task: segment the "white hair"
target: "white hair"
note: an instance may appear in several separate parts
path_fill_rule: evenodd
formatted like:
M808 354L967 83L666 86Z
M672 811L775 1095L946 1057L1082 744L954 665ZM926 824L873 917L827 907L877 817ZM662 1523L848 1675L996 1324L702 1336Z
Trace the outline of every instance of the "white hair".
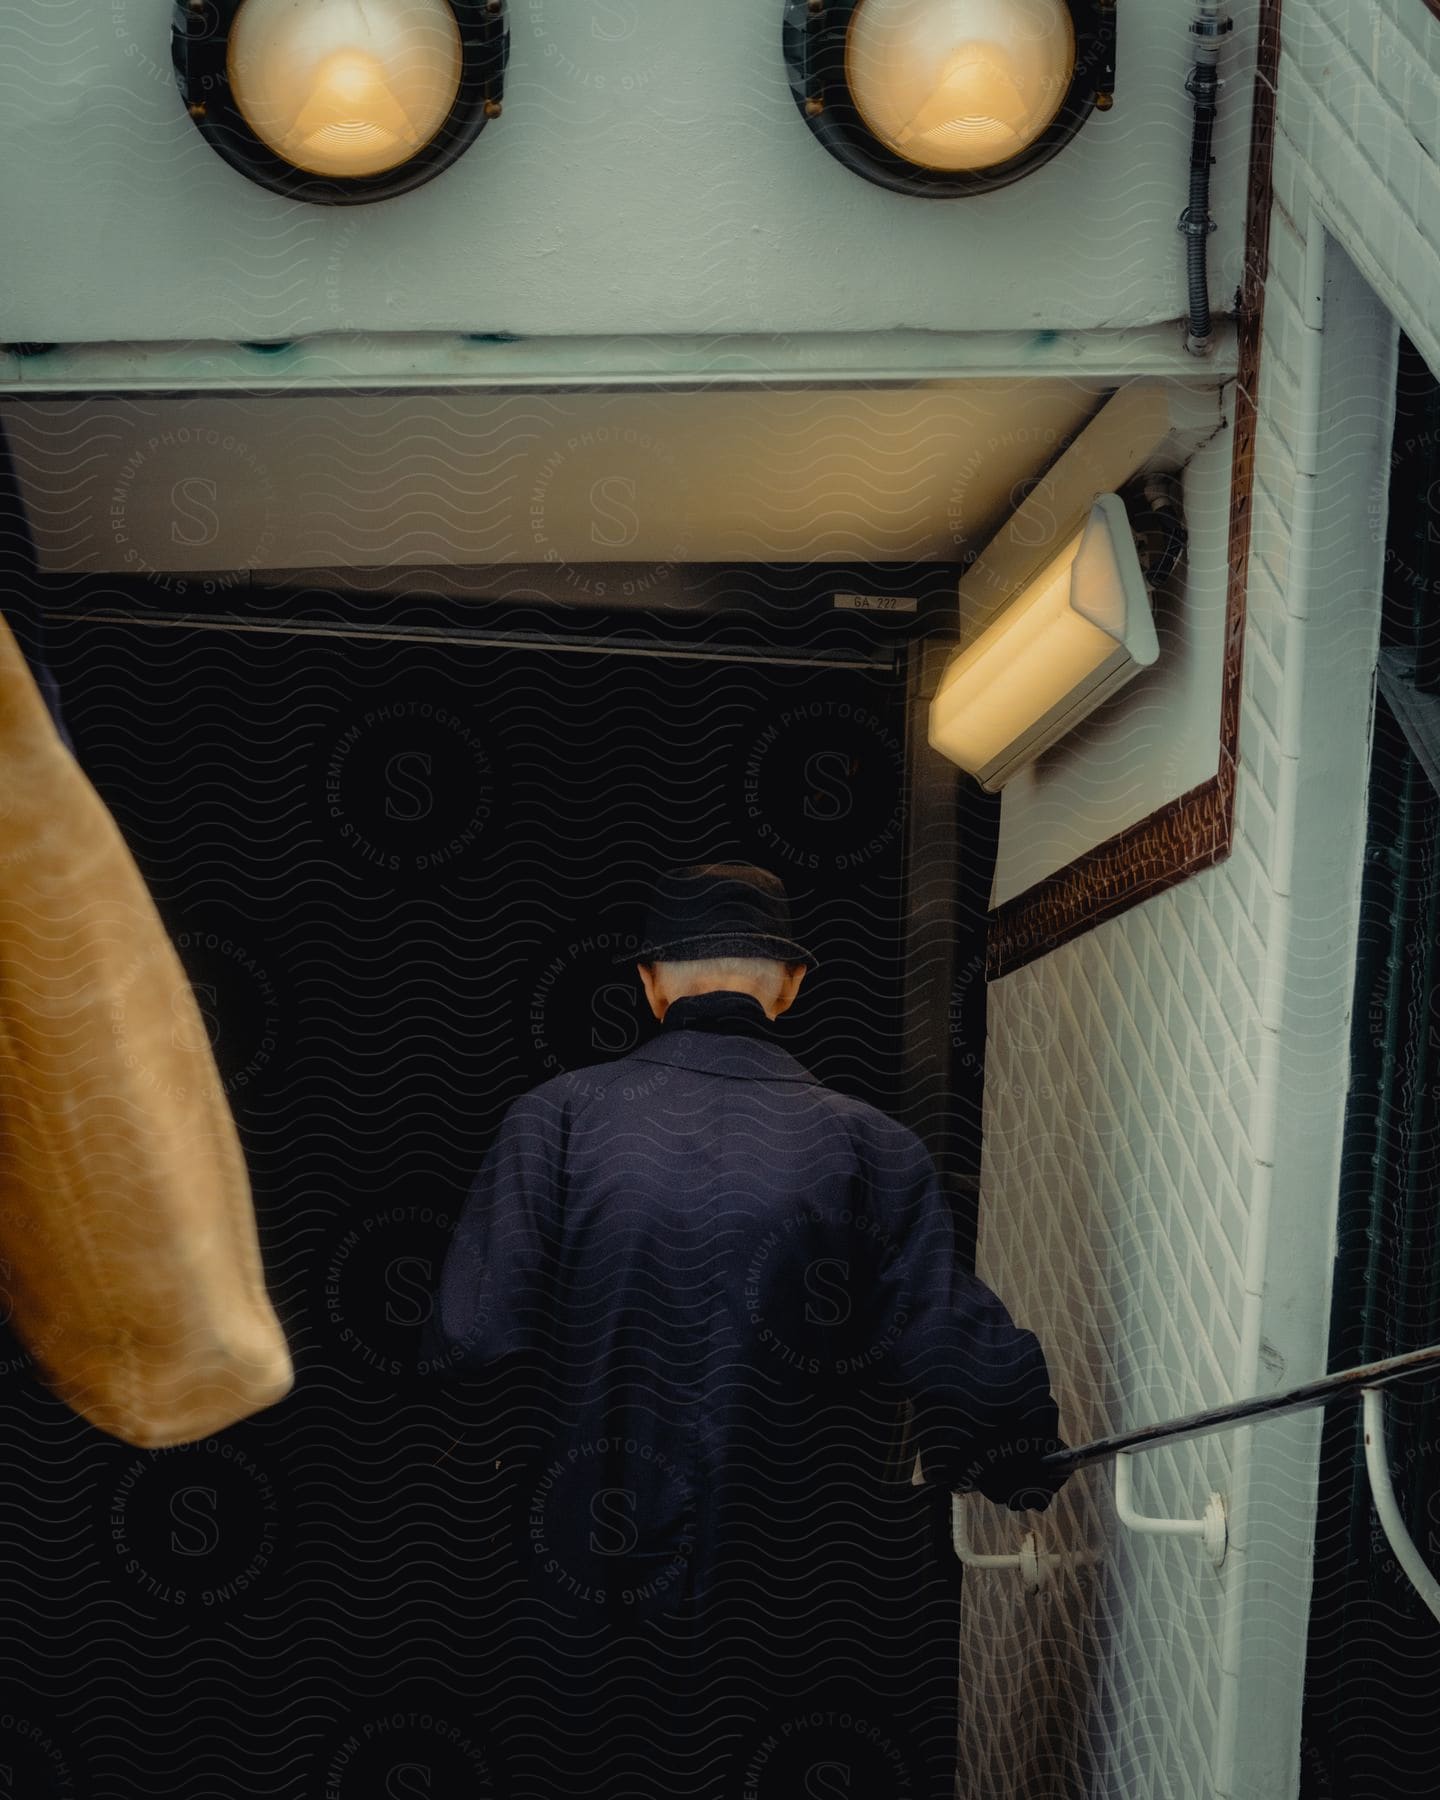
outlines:
M657 979L670 998L733 986L742 981L747 989L758 989L763 999L773 1004L779 1000L787 967L781 960L760 957L718 956L700 959L658 960L655 965Z

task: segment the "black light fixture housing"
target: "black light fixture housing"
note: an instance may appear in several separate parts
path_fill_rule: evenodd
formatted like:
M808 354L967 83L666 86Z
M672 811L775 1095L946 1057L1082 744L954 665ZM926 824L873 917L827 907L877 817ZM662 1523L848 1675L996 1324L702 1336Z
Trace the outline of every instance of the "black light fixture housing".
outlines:
M1046 129L1020 153L978 170L956 171L929 167L906 159L878 138L864 120L849 87L846 66L847 39L854 16L867 0L784 0L783 47L792 96L809 129L833 157L866 180L896 192L922 197L953 198L994 191L1025 177L1052 158L1074 138L1093 110L1107 111L1113 103L1115 48L1115 0L1065 0L1076 38L1073 76L1060 108Z
M357 176L326 176L293 165L263 142L248 123L232 95L228 64L231 29L246 0L173 0L171 42L172 62L188 114L219 157L257 184L289 198L327 205L363 204L411 192L453 164L472 145L488 121L500 115L504 74L509 52L509 33L503 0L446 0L458 28L462 57L459 87L450 111L432 137L404 161L382 172Z

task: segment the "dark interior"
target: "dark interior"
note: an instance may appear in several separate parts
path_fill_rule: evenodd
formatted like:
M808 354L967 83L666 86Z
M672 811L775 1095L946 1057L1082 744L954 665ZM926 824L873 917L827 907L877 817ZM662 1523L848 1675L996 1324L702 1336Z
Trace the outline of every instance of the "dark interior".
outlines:
M6 618L53 675L78 759L125 834L196 989L249 1162L268 1278L296 1363L296 1389L278 1406L202 1444L143 1452L100 1433L48 1394L6 1321L0 1346L0 1525L7 1539L5 1685L54 1735L12 1779L15 1794L322 1795L343 1767L345 1796L372 1791L350 1727L390 1702L464 1721L443 1789L448 1796L498 1793L504 1754L491 1730L513 1670L498 1603L514 1573L501 1492L486 1479L486 1395L475 1387L448 1394L414 1378L415 1341L459 1207L506 1105L550 1073L622 1055L654 1028L629 964L649 880L666 864L745 857L772 866L790 888L798 933L820 957L781 1039L820 1078L917 1124L951 1176L964 1255L973 1241L984 986L979 970L993 813L987 797L964 799L953 989L944 1007L955 1092L918 1107L911 1080L916 975L908 957L909 659L917 642L951 629L953 570L883 570L923 599L912 618L834 610L835 570L742 571L729 604L683 623L659 614L242 588L212 597L165 583L37 575L12 482L4 535ZM958 1575L939 1511L915 1504L895 1515L873 1618L896 1720L941 1789L952 1772ZM375 1766L376 1794L403 1760L394 1742Z

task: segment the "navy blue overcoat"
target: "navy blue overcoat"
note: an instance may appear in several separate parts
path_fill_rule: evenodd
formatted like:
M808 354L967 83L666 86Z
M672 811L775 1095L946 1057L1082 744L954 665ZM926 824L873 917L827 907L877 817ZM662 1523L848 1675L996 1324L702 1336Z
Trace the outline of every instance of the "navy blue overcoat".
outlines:
M508 1109L455 1229L421 1350L438 1374L524 1365L541 1414L518 1508L519 1554L544 1599L583 1615L640 1616L696 1601L747 1568L787 1508L816 1517L826 1485L851 1479L826 1448L826 1423L849 1409L914 1402L913 1438L928 1485L1044 1508L1054 1491L1025 1459L1060 1442L1045 1355L986 1284L956 1265L951 1207L919 1137L872 1106L822 1085L779 1042L757 1001L728 991L674 1002L658 1035L622 1059L557 1075Z

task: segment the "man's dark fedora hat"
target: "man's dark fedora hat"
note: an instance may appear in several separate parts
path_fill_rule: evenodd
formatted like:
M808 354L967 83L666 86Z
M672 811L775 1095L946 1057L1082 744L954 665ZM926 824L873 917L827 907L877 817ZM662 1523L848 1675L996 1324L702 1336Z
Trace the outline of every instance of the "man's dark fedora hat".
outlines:
M638 947L613 959L618 963L697 960L725 956L753 957L818 967L816 957L794 939L788 897L781 881L770 871L747 863L716 863L671 869L659 877Z

